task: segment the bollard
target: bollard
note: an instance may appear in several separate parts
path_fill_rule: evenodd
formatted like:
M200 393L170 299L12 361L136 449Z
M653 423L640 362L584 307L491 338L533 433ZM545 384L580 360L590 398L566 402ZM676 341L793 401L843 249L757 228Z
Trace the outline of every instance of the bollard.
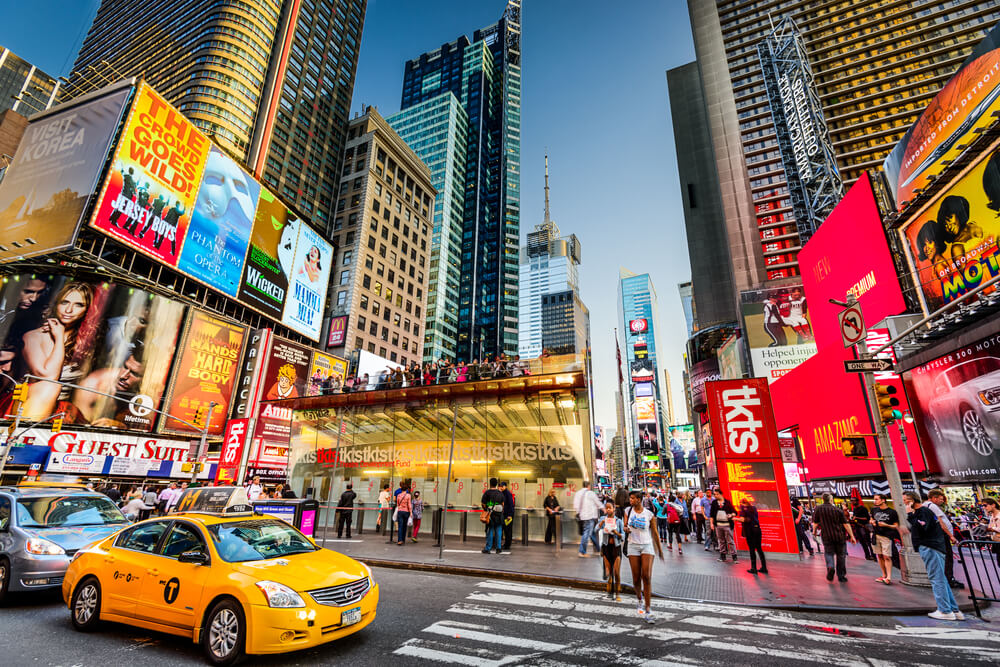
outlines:
M468 513L460 510L460 530L461 540L463 543L467 541L467 519Z
M441 546L444 532L443 528L444 520L444 512L443 508L437 508L434 512L432 519L432 531L435 541L435 546L439 547Z
M562 544L562 517L561 513L556 515L555 528L555 549L557 553L561 552Z
M383 518L383 524L384 534L388 536L387 544L395 542L395 536L394 525L395 523L392 518L393 509L386 509Z
M529 541L528 534L529 518L526 510L522 516L521 529L521 542L523 546L527 546Z
M358 514L358 521L356 527L356 532L359 536L363 533L363 526L365 513L364 509L359 509Z

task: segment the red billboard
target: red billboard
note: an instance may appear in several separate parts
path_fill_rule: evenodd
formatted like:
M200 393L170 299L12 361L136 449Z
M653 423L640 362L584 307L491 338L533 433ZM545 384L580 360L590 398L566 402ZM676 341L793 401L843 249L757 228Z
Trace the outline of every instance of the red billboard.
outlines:
M221 485L234 485L239 483L237 479L238 471L244 448L246 443L249 419L232 419L226 425L225 433L216 474L215 481Z
M724 494L738 507L742 500L748 499L757 508L763 536L762 544L765 551L797 553L797 543L776 428L766 378L706 382L705 388L715 456L717 461L719 482ZM741 549L746 547L738 528L737 536Z
M904 300L870 181L867 173L860 177L799 253L799 262L815 340L819 349L832 345L842 345L837 315L842 308L829 302L831 298L842 302L849 292L858 299L867 322L873 325L888 316L899 314L905 310Z

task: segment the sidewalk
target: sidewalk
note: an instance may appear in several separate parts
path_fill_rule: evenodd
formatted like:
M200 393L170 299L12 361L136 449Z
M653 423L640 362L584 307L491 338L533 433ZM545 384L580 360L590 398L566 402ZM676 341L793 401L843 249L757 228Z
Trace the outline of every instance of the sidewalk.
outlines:
M704 551L703 545L692 542L685 545L683 555L666 551L664 561L654 561L653 592L663 598L789 609L869 613L914 614L931 612L935 608L931 588L906 586L899 581L899 571L894 569L894 582L890 587L873 580L881 574L877 564L865 560L860 546L850 544L847 565L848 583L827 582L824 556L818 553L814 557L785 554L767 554L769 575L752 575L746 571L750 566L746 552L740 553L738 562L718 562L717 553ZM403 547L387 542L388 537L367 532L363 536L338 540L334 531L330 533L324 546L372 565L429 570L495 578L506 578L603 590L602 559L598 557L579 558L577 546L565 545L557 555L554 546L541 543L513 544L511 553L481 554L483 540L470 538L464 544L458 536L446 536L442 561L438 560L439 550L430 534L421 537L419 543L407 542ZM955 596L963 610L972 610L972 604L964 590L954 590ZM622 584L631 585L631 571L627 562L622 562ZM961 581L961 567L956 563L955 575ZM316 541L323 546L321 528Z

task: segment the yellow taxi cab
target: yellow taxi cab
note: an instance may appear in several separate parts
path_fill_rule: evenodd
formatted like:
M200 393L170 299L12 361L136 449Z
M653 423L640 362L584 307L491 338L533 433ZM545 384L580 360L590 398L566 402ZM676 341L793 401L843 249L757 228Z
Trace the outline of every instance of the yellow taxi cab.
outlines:
M136 523L74 554L61 587L75 629L92 632L101 621L112 621L186 637L201 645L210 664L231 665L247 654L270 654L298 650L329 642L361 630L374 620L380 592L367 565L320 547L288 523L274 517L255 515L246 499L246 490L234 486L188 489L178 502L178 512Z

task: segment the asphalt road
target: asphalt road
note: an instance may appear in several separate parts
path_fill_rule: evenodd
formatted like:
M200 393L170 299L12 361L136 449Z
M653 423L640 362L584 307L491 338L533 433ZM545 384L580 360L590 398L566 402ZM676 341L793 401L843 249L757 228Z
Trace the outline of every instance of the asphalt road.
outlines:
M336 663L364 666L449 664L480 665L725 665L876 665L994 665L1000 663L1000 612L990 612L993 621L938 622L922 617L814 614L765 610L696 602L654 601L654 624L639 618L633 599L625 596L621 602L608 601L601 593L486 579L380 569L374 572L383 592L377 618L367 629L333 644L297 653L247 659L246 665L314 665ZM14 596L0 612L0 664L154 667L204 664L200 648L182 639L110 623L94 634L75 633L57 593L41 596Z

